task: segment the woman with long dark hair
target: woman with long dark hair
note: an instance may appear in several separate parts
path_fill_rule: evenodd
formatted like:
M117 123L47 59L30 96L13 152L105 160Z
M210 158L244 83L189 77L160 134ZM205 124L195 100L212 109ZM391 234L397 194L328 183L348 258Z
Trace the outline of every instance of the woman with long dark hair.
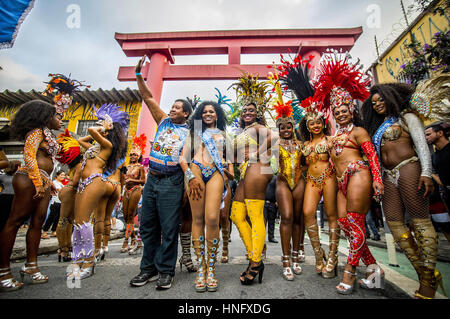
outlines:
M239 165L241 179L235 193L231 211L231 219L238 229L246 249L249 261L248 267L240 276L241 285L251 285L257 276L260 284L263 278L264 264L261 259L265 244L266 232L263 212L264 208L266 188L273 175L269 160L271 156L270 147L274 139L271 131L267 129L264 114L265 108L268 101L267 83L260 82L253 76L246 74L240 78L238 82L234 84L240 104L243 105L239 123L242 131L235 139L235 163ZM250 223L246 220L248 216Z
M226 194L225 177L231 167L224 167L222 163L226 154L226 119L225 112L216 102L204 101L197 108L189 121L190 133L187 137L180 159L180 165L185 174L185 182L192 212L192 241L198 264L197 275L195 281L195 290L199 292L207 291L216 291L218 287L218 280L215 273L215 267L220 239L219 228L220 207ZM192 159L190 165L188 166L189 159Z
M340 231L337 221L337 213L336 200L337 188L335 170L330 161L328 150L328 137L330 133L330 123L325 119L324 114L316 110L316 106L312 98L315 92L310 80L310 59L305 60L298 56L293 63L288 63L282 58L284 75L280 79L287 88L292 91L300 102L305 114L299 125L301 138L304 142L302 148L302 153L306 161L307 169L303 203L303 212L305 219L305 226L315 253L316 263L315 267L317 273L325 278L332 278L337 276L338 250ZM319 233L316 217L316 210L322 196L329 226L329 251L327 259L320 242Z
M383 194L383 185L381 179L379 162L374 147L366 130L361 127L356 126L358 117L354 105L354 100L364 100L369 96L366 86L371 82L358 71L359 66L350 64L348 55L342 59L335 53L321 66L313 99L319 106L321 110L331 111L337 124L337 131L328 144L329 154L335 166L338 184L337 204L338 212L338 223L349 241L349 254L342 280L336 288L339 294L352 294L356 275L356 269L361 259L367 267L366 272L366 279L362 279L359 283L363 288L384 288L384 273L372 255L366 242L365 223L365 217L370 207L372 194L379 196ZM362 159L362 150L366 156L368 163Z
M362 106L365 126L373 140L383 167L383 182L385 186L385 190L382 200L384 214L389 227L396 241L403 250L418 274L420 286L414 297L422 299L429 299L434 298L438 285L442 283L442 276L436 268L437 248L437 235L430 218L428 196L433 192L432 171L431 157L425 136L423 123L411 107L410 102L415 89L412 85L397 83L376 85L371 88L369 97ZM406 225L404 216L406 209L411 218L414 229L414 237Z
M20 167L13 178L14 197L11 212L6 224L0 234L0 291L10 291L20 289L23 285L24 276L29 276L33 284L44 283L48 282L48 276L42 274L37 264L37 256L41 235L41 230L45 219L48 206L51 197L52 185L50 175L53 170L53 159L58 152L58 144L51 130L58 130L61 126L62 113L57 113L55 107L48 103L38 100L33 100L22 105L17 112L12 122L11 128L13 137L25 141L24 151L23 155L25 166ZM30 223L26 237L27 255L26 262L20 270L22 282L16 281L10 272L10 258L18 229L30 217Z
M79 142L71 136L68 130L66 128L65 132L58 135L58 142L60 146L60 151L56 159L63 164L68 165L69 169L68 175L69 177L69 181L59 192L59 198L61 202L60 217L58 222L58 226L56 230L59 246L58 257L58 261L62 261L66 262L71 260L70 253L70 249L72 246L71 239L73 227L75 197L81 174L81 166L82 156Z
M112 104L104 104L94 113L99 120L97 123L101 126L91 127L88 130L91 137L95 140L96 144L86 151L84 155L81 170L81 179L78 186L77 195L75 202L75 223L72 237L73 247L73 266L72 271L69 275L69 278L76 276L80 271L80 278L83 279L91 276L94 272L95 262L93 242L93 228L89 220L98 203L98 199L105 195L105 187L102 174L106 171L116 171L118 162L123 157L123 149L126 145L126 137L124 131L128 124L128 114L119 110L119 106ZM81 272L78 263L82 263Z

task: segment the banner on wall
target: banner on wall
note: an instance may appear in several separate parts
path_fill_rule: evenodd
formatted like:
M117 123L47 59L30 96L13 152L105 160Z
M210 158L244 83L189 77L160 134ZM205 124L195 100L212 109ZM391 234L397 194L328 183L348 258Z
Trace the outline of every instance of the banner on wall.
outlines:
M6 49L12 47L16 38L21 25L33 7L35 0L0 0L0 49Z

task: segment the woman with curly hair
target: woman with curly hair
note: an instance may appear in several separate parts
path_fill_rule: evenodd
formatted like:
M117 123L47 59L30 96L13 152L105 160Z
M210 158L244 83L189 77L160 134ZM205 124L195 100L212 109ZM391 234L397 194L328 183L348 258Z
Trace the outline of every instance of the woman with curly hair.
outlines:
M81 279L89 277L94 273L95 262L93 240L93 228L90 222L90 217L97 205L100 198L105 197L105 182L102 174L106 171L116 171L118 162L123 157L123 149L127 146L125 132L128 122L128 113L119 110L119 106L112 104L104 104L96 112L99 126L89 128L88 131L91 137L95 140L96 144L87 150L84 154L81 170L81 178L78 188L75 203L75 221L72 239L73 245L73 266L69 278L76 276L79 271ZM78 263L82 263L81 272Z
M383 180L385 191L382 200L383 208L386 220L395 240L400 246L418 274L420 285L419 290L415 294L415 298L426 299L434 298L438 285L442 283L442 276L436 268L437 248L437 235L430 219L428 195L433 194L432 169L431 157L425 136L423 123L410 105L410 101L415 89L412 85L400 83L374 85L371 89L369 97L362 106L365 126L373 140L383 168ZM414 228L414 237L406 225L404 216L406 209L411 218Z
M39 100L34 100L23 104L17 112L12 122L11 128L13 137L25 141L23 154L25 166L19 168L12 181L15 194L10 215L3 229L0 233L0 291L10 291L22 288L24 276L29 276L33 284L44 283L48 282L48 276L42 274L37 264L37 256L41 235L41 230L45 219L48 206L53 191L52 182L50 176L54 166L53 159L58 152L58 144L51 130L60 129L61 125L62 114L56 112L56 108L50 104ZM11 273L10 266L10 258L18 229L30 217L30 225L26 234L27 259L20 271L22 282L16 281Z
M349 241L349 253L342 280L336 288L338 294L352 294L356 276L356 269L361 259L367 267L366 272L366 278L359 281L360 286L368 289L379 288L384 288L384 273L372 255L366 242L365 223L365 217L370 207L372 194L379 196L383 194L383 187L378 159L369 135L365 129L358 126L358 117L354 105L354 100L364 100L370 95L366 87L370 81L360 73L358 64L350 64L348 55L342 58L334 52L330 58L323 63L319 72L315 93L313 99L319 106L319 110L331 111L337 125L337 131L328 144L328 151L335 167L338 185L337 204L339 225ZM368 161L363 160L362 151L365 155Z
M187 137L180 159L180 165L185 174L185 182L192 212L192 241L198 264L197 275L195 281L195 288L196 292L213 291L218 290L218 280L215 273L215 265L217 257L220 238L219 229L220 208L226 194L225 175L230 173L231 168L222 164L226 154L226 118L225 113L218 103L210 101L203 101L196 109L190 120L190 133ZM190 158L192 159L188 167L188 163Z

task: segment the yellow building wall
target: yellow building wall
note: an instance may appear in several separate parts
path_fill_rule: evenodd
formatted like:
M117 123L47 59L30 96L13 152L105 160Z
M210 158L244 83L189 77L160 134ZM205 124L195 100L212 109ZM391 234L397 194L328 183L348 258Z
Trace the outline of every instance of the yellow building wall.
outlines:
M68 126L68 130L73 133L76 133L79 120L94 120L98 119L94 115L94 110L92 104L85 105L74 103L65 113L63 120L69 121ZM130 124L128 130L128 150L128 155L132 145L132 137L136 134L139 115L141 106L141 102L125 103L119 101L118 105L122 107L122 110L128 113L130 117ZM97 105L94 106L98 107Z
M402 69L401 70L401 65L407 63L410 58L406 46L407 44L411 43L411 34L407 33L389 52L381 61L383 63L376 66L376 71L378 79L378 83L382 83L397 82L396 77ZM426 44L432 44L431 39L436 32L440 32L447 31L449 27L448 16L442 16L438 14L433 15L432 13L427 13L411 30L411 32L421 44L422 46Z
M68 130L72 133L76 133L79 120L95 120L97 119L94 115L93 105L91 104L86 105L77 103L73 103L69 109L65 113L63 120L68 121ZM141 102L125 103L119 101L118 105L121 106L123 111L127 112L130 116L130 124L128 130L128 150L128 155L132 145L132 137L136 134L139 115L141 107ZM0 107L0 117L3 117L12 120L20 105L15 106L4 106Z

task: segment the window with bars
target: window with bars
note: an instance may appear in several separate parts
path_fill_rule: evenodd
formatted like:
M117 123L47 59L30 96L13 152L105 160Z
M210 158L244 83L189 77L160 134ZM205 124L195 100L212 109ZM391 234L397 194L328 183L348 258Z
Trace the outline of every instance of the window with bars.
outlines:
M88 132L88 128L94 126L96 121L94 120L80 120L78 121L77 130L77 135L81 137L87 136L89 134Z

